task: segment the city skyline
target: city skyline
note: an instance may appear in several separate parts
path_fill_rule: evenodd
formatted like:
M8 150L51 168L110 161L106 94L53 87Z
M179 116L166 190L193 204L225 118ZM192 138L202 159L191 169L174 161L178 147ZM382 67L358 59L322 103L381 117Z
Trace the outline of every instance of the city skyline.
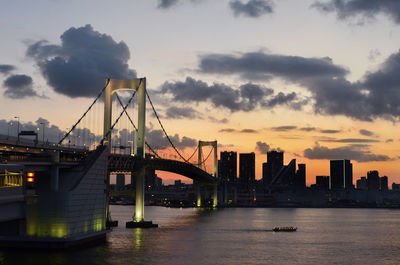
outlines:
M266 5L252 10L229 1L138 1L134 3L119 2L111 7L104 1L81 3L83 12L74 9L74 4L57 1L40 1L36 3L4 2L0 5L5 14L1 19L0 31L3 37L0 66L2 115L1 132L6 135L9 126L5 123L19 117L21 124L46 120L45 129L50 131L53 124L63 131L72 125L90 103L104 81L107 75L119 75L123 78L147 76L149 90L170 134L176 135L187 155L194 150L194 140L218 140L220 151L256 152L256 179L261 179L261 164L266 161L266 150L279 149L286 151L284 164L295 158L298 162L307 164L307 185L313 183L316 175L329 175L329 159L352 159L354 181L373 169L389 177L389 183L399 182L398 156L399 140L396 132L398 113L396 66L398 61L399 21L388 6L376 4L376 9L365 10L360 7L346 10L335 6L332 1L261 1ZM60 69L68 74L57 79L57 73L50 72L58 66L55 59L64 59L67 67L75 67L76 73ZM75 75L78 82L90 65L86 88L75 89L81 84L70 81ZM147 125L153 130L160 130L150 117ZM71 58L79 58L81 62L73 62ZM90 53L88 46L97 52ZM186 146L183 137L187 137Z

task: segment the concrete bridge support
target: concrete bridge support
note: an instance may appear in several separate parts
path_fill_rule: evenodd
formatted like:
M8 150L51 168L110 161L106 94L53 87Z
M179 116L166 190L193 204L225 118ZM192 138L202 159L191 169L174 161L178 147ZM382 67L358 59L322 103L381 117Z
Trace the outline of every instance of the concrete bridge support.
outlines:
M217 154L218 156L217 149L217 141L199 141L198 146L198 166L201 170L203 166L202 149L203 146L212 146L214 153L214 169L213 171L214 177L218 178L218 161ZM213 185L212 195L213 203L213 207L217 207L218 205L218 190L217 183L216 183L214 184ZM202 207L201 203L202 199L201 197L199 198L198 196L197 201L197 207Z

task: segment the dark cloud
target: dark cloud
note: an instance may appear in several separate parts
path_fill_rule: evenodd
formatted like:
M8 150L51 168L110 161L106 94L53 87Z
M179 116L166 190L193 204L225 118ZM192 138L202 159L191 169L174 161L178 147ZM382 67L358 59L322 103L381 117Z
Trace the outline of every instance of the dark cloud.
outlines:
M298 127L296 126L292 126L288 125L290 126L284 126L272 127L271 130L276 131L289 131L294 130Z
M368 60L371 62L375 62L377 58L381 56L381 54L379 50L377 49L373 49L371 50L370 51L368 56Z
M4 64L0 64L0 74L2 74L6 75L10 73L11 72L16 69L15 66L11 65Z
M304 157L311 159L326 159L330 160L339 159L346 159L355 160L359 162L384 161L392 160L391 158L385 155L378 155L374 154L366 147L362 145L353 145L335 148L331 149L327 147L321 146L317 144L317 145L312 148L304 149Z
M147 129L146 132L146 140L153 149L160 150L165 149L171 147L169 143L162 130L155 130ZM197 144L197 140L185 136L181 137L177 134L170 136L171 140L177 148L182 149L189 147L195 147Z
M258 131L253 129L243 129L239 132L244 133L258 133Z
M256 148L254 148L262 154L267 154L267 153L270 149L270 145L267 144L267 143L259 141L256 142Z
M190 107L168 107L166 111L166 115L164 118L176 119L191 118L189 119L199 118L200 116L200 115L197 111Z
M374 133L371 131L364 129L360 129L359 132L361 135L368 136L374 136Z
M178 4L179 0L158 0L158 8L163 9L167 9L173 6Z
M260 107L263 108L272 108L278 105L286 105L296 107L299 103L302 104L302 101L298 99L297 95L292 93L288 95L281 93L277 95L273 95L274 91L273 89L250 83L245 84L240 86L239 89L234 89L226 84L216 83L210 85L200 80L196 80L188 76L184 82L165 82L161 88L161 93L170 94L173 98L174 101L186 102L196 102L196 103L209 101L216 107L223 107L228 109L233 112L238 111L243 111L248 112Z
M224 129L220 129L219 132L228 132L226 133L236 132L236 130L231 128L228 128Z
M400 24L400 2L397 0L330 0L325 2L317 1L311 6L325 12L336 12L339 19L352 19L358 16L368 19L375 16L379 13L385 14L391 18L395 23Z
M375 143L380 142L379 140L369 139L365 139L351 138L347 138L345 139L324 139L326 140L321 139L321 141L328 142L346 143Z
M258 133L258 131L253 129L246 129L238 130L231 128L227 128L223 129L220 129L219 132L234 133L232 132L241 133Z
M302 127L304 128L300 128L299 130L308 132L317 130L317 128L313 127Z
M4 95L9 98L14 99L20 99L34 97L38 97L38 95L33 89L33 81L31 77L26 75L13 75L9 77L3 82L3 86L7 89L4 91Z
M400 120L400 114L400 67L400 51L389 56L376 72L367 72L361 81L351 82L346 79L348 72L344 67L333 64L330 58L306 58L302 57L267 54L262 52L244 53L239 55L221 54L212 54L200 56L199 71L203 73L231 75L238 75L243 78L252 79L256 78L267 80L273 78L279 78L299 85L308 89L311 94L315 113L326 115L343 115L357 120L370 121L379 118L390 120Z
M243 53L239 55L223 54L210 54L201 56L200 59L199 71L203 73L218 74L237 74L244 78L249 79L268 80L275 76L294 81L303 80L309 78L317 78L336 76L343 76L349 72L344 68L333 64L331 58L308 58L297 56L292 56L269 54L261 52L251 52L249 53Z
M72 97L91 97L97 95L105 83L105 79L108 77L119 79L127 79L136 77L136 72L128 67L128 61L131 55L128 46L123 42L116 42L111 36L94 31L91 25L86 26L77 28L73 27L64 32L61 36L61 45L53 45L49 44L45 41L39 41L29 46L26 54L35 60L48 84L57 92Z
M229 5L232 10L233 11L235 16L240 16L240 15L254 18L259 17L266 14L273 13L273 2L269 0L247 0L249 1L242 3L244 2L237 0L233 0L235 1L230 1Z
M391 143L395 140L391 139L388 139L384 142L387 143Z
M324 129L320 129L322 130L319 130L319 132L327 134L335 134L341 132L341 130Z

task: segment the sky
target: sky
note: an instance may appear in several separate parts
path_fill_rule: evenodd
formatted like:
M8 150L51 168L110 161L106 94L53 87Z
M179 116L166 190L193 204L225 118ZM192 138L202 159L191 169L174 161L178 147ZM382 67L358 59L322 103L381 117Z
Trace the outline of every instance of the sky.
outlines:
M270 150L284 150L286 165L293 159L307 164L307 184L315 183L315 175L329 175L329 159L352 159L355 180L364 175L371 169L389 177L389 183L400 182L399 156L400 140L397 131L400 115L400 2L395 0L189 0L82 1L40 0L34 1L6 0L0 2L2 13L0 20L0 134L15 134L17 116L23 129L42 128L50 141L55 141L79 118L102 88L107 77L122 79L147 77L147 88L167 132L184 155L188 156L193 152L198 140L218 140L219 151L256 152L256 179L262 176L262 163L266 161L266 152ZM147 113L147 139L162 155L174 156L149 107ZM94 114L80 129L91 126L91 134L101 132L102 114ZM120 138L125 133L122 125L118 131ZM129 94L122 94L123 100L127 101Z

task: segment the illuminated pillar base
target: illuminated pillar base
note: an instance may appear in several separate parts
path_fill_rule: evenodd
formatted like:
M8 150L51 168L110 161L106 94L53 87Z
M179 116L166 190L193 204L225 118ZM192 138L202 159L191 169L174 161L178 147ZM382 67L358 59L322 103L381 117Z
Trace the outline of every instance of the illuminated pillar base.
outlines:
M153 224L152 221L140 221L138 222L132 221L128 222L126 222L126 228L154 228L158 227L158 224Z
M218 205L218 195L217 184L214 184L213 187L213 208L216 208Z
M196 181L194 181L194 185L196 200L196 207L201 207L202 205L201 193L201 189L200 184Z

